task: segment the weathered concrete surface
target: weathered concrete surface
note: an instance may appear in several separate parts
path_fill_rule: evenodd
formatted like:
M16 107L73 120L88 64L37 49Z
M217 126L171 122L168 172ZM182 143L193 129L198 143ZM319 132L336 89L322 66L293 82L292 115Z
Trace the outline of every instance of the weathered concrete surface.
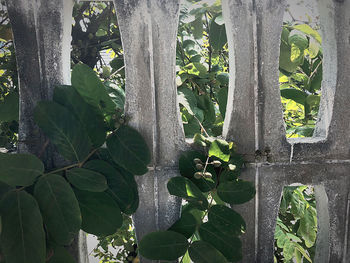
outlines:
M249 8L250 1L228 1L223 1L223 10L228 37L230 57L230 88L224 132L225 137L238 142L241 151L250 163L242 174L242 178L255 182L257 193L255 200L233 208L242 213L248 225L247 232L243 238L244 262L273 262L274 233L283 187L294 184L314 185L317 202L318 220L318 235L315 262L348 262L349 246L349 193L350 185L349 174L350 170L349 141L350 112L347 102L350 97L350 65L349 61L350 53L350 1L318 0L321 18L324 57L321 108L314 138L286 140L283 120L278 81L279 47L282 21L286 0L256 0L251 12ZM256 161L251 159L257 149ZM246 120L241 118L246 111ZM254 76L253 80L248 76Z
M168 180L172 177L179 175L177 165L180 151L184 149L185 142L178 107L175 79L176 72L175 68L176 40L179 10L179 1L169 0L163 1L157 0L153 1L141 0L114 0L125 56L126 74L126 114L132 118L130 124L139 130L144 135L152 153L152 162L149 173L137 179L139 187L140 204L134 219L138 241L147 233L160 229L166 229L180 216L180 200L169 195L166 186ZM144 258L141 262L147 262Z
M27 152L34 154L40 157L48 169L62 165L63 160L55 151L51 145L47 145L47 140L33 120L33 111L36 105L39 101L52 99L54 86L58 84L70 84L70 47L73 0L6 0L9 16L13 31L19 79L20 110L19 123L19 138L18 151L22 153ZM78 236L71 248L72 253L78 263L83 263L88 262L86 257L87 253L82 234L80 237L80 243Z

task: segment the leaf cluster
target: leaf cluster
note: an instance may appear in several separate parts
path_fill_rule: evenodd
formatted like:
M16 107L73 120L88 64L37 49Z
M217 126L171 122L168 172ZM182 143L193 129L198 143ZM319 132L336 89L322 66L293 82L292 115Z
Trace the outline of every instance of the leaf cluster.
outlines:
M246 230L246 224L241 215L228 206L245 203L255 197L255 188L252 183L238 178L244 163L242 157L235 152L234 145L223 140L207 138L197 133L196 142L204 147L204 152L194 151L188 151L181 155L179 162L179 168L181 176L175 177L169 180L167 187L170 194L181 198L187 203L183 206L180 219L173 224L168 230L150 233L143 237L139 244L139 252L143 257L154 260L175 260L182 256L181 262L192 262L196 263L213 262L236 262L242 259L241 242L239 236Z
M72 74L72 86L58 86L54 91L53 101L40 101L34 110L34 120L67 163L64 167L47 168L39 158L30 154L0 154L0 212L2 228L0 244L6 262L36 263L47 262L75 262L63 247L70 245L80 229L97 236L114 234L123 224L123 214L129 215L136 211L138 204L138 193L134 175L141 175L147 172L147 167L151 158L149 150L142 136L134 129L119 122L121 109L124 105L118 104L123 98L116 99L111 97L107 90L94 71L85 65L79 64L74 67Z

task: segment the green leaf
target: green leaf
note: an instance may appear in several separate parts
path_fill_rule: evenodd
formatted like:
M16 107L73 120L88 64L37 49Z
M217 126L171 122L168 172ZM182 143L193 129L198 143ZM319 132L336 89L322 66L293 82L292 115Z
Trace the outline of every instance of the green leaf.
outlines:
M44 132L46 135L57 148L60 154L68 160L80 162L86 158L91 149L91 143L87 133L83 126L80 123L68 109L54 102L39 102L34 111L34 117L35 121Z
M189 248L189 255L193 262L198 263L214 263L212 262L219 263L227 263L227 261L225 257L216 249L213 246L206 242L201 241L197 241L193 243L192 243Z
M221 72L223 73L218 74L216 77L218 81L219 81L221 85L228 85L229 83L229 74L225 72Z
M196 95L197 103L198 108L199 108L204 111L204 117L203 126L206 127L210 127L215 122L216 118L214 104L209 95L204 94L200 96Z
M309 43L309 42L305 34L301 33L300 32L296 30L292 30L289 35L288 40L289 45L291 45L292 47L293 44L297 46L299 49L303 51L308 47Z
M133 174L138 175L143 175L148 171L147 166L151 160L151 155L148 147L145 141L138 131L130 127L126 126L121 126L111 137L107 139L107 147L114 161L119 165L127 170Z
M203 35L203 28L202 15L201 15L197 17L196 18L192 23L191 22L193 29L193 35L195 39L202 39Z
M199 234L202 240L210 244L224 255L229 262L234 262L238 261L242 259L242 253L241 249L242 245L239 238L220 231L212 223L208 222L201 225L199 229Z
M109 96L103 84L94 71L86 65L82 64L77 64L72 71L72 85L85 100L88 103L102 110L107 113L114 113L116 106L112 100Z
M246 226L246 224L244 220L241 215L232 209L223 205L215 205L211 207L211 208L208 215L209 222L212 222L221 232L225 232L231 235L237 236L242 234L242 232L245 232Z
M321 44L322 44L322 39L320 35L316 30L312 29L309 25L305 24L303 24L299 25L293 26L294 29L299 30L299 31L311 36Z
M145 235L142 239L139 244L139 251L142 256L149 259L154 260L166 260L170 261L178 259L181 256L185 254L189 244L185 236L175 232L171 231L158 231Z
M312 95L307 96L306 100L307 104L311 107L318 107L320 103L320 95L316 95L310 94Z
M48 262L49 263L76 263L76 262L72 256L70 254L64 247L60 247L58 246L54 248L53 255Z
M2 221L1 248L2 252L5 257L5 261L10 263L45 263L46 253L45 233L43 227L43 223L39 208L37 203L33 197L24 191L14 191L7 194L1 202L0 205L0 213Z
M228 88L226 87L222 88L221 88L217 94L217 98L219 106L220 113L222 114L223 120L225 117L227 104L228 94Z
M93 170L102 174L106 177L109 189L107 192L117 203L123 213L131 214L135 211L138 206L138 197L137 186L135 181L133 175L122 169L117 169L112 166L106 162L101 160L93 160L86 163L83 167L88 169Z
M125 93L123 89L112 83L108 83L110 82L104 84L109 95L113 101L116 105L116 107L122 110L124 110L125 100Z
M51 173L50 175L44 176L36 183L34 190L34 195L38 202L44 221L49 233L56 242L61 245L69 245L73 240L76 234L78 233L81 226L81 216L78 202L71 187L63 177Z
M202 192L207 192L213 189L216 185L216 175L215 170L210 166L206 168L208 168L208 172L212 173L213 177L209 179L205 178L197 179L194 178L194 175L197 171L195 164L193 160L197 158L201 160L203 164L206 162L206 158L201 152L195 151L187 151L180 156L179 163L180 174L185 177L189 178Z
M2 198L10 191L14 189L15 189L15 188L11 186L0 181L0 202ZM1 235L1 230L0 233ZM0 225L1 227L1 223Z
M187 109L188 112L192 115L194 115L194 108L198 107L197 106L197 102L196 98L191 90L185 87L179 87L177 91L178 95L178 99L179 103L180 104Z
M294 254L295 247L293 242L287 241L284 243L283 250L284 261L287 261L292 259Z
M82 217L82 228L85 232L99 236L102 235L110 235L115 233L117 229L121 227L122 223L122 216L119 208L117 204L107 193L103 192L89 192L85 191L75 190L75 194L78 200L81 211Z
M307 95L304 91L299 90L292 88L286 88L280 90L281 94L281 96L287 99L291 99L296 102L302 105L305 105L305 103Z
M8 154L0 153L0 181L5 183L11 186L28 186L34 183L35 179L39 176L44 173L44 166L42 162L35 156L30 154Z
M284 70L288 72L293 72L296 70L300 63L300 61L296 61L292 62L291 59L291 47L285 41L281 41L280 50L279 65L280 69Z
M101 174L97 172L82 168L74 168L72 169L67 171L66 175L69 182L77 188L81 190L95 192L101 192L105 191L108 187L106 178Z
M204 195L202 193L194 183L188 179L184 177L174 177L170 179L167 185L168 190L171 195L174 195L182 198L198 206L202 209L206 209L208 206L208 202Z
M209 34L209 42L213 49L217 51L221 50L226 43L227 41L226 33L224 24L220 25L219 25L214 21L212 21L210 25Z
M182 217L174 223L169 229L171 231L173 231L179 233L183 235L187 238L190 238L194 233L196 229L197 225L197 221L195 217L190 213L184 213L180 216Z
M214 156L220 159L225 162L228 162L230 157L230 152L229 145L226 141L219 139L215 139L211 144L209 150L209 155L210 157Z
M253 183L246 181L239 180L235 181L231 181L227 182L224 184L220 184L217 190L218 196L224 201L230 204L241 204L247 202L252 199L254 198L256 192Z
M300 224L297 232L299 236L300 236L304 239L306 247L311 248L315 243L317 235L317 220L316 209L310 206L305 210L304 216L300 219Z
M84 101L84 100L75 89L71 86L57 86L54 91L54 101L64 106L73 113L76 118L80 123L86 131L94 147L97 148L103 144L105 140L106 136L106 132L104 126L103 115L90 105Z
M11 93L5 97L3 102L0 102L0 122L5 122L19 119L19 98L18 93L14 92Z

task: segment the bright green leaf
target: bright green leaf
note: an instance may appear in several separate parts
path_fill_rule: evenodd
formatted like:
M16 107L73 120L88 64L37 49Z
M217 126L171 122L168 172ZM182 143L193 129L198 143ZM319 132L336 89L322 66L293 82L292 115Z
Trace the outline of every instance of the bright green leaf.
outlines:
M209 155L210 157L214 156L220 159L225 162L228 162L230 157L230 152L229 145L226 141L219 139L215 139L211 144L209 150Z

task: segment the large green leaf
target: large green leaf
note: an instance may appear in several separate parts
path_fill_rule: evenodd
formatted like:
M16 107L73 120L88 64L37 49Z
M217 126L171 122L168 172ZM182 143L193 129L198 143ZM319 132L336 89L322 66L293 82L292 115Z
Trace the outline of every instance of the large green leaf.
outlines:
M8 154L0 153L0 181L12 186L28 186L34 183L35 179L39 176L44 173L44 166L42 162L35 156L30 154Z
M288 43L291 45L293 44L297 46L299 49L303 51L308 47L309 43L309 42L305 34L301 33L300 32L296 30L292 30L289 35L288 39Z
M227 182L224 184L220 184L217 190L218 196L224 201L230 204L241 204L247 202L253 198L254 198L256 192L255 189L254 185L250 182L246 181L239 180L235 181L231 181Z
M86 131L94 147L96 148L100 146L104 143L106 136L106 132L104 127L104 123L103 116L100 112L84 101L84 100L75 89L71 86L57 86L54 91L54 101L64 106L74 114Z
M229 262L234 262L238 261L242 259L242 253L241 249L242 245L239 238L228 234L229 233L223 232L218 230L213 223L208 222L201 225L199 229L199 233L202 240L209 243L223 254Z
M178 176L179 177L174 177L170 179L167 185L170 194L173 195L180 197L198 206L202 209L206 209L208 206L208 202L207 200L200 190L193 182L188 179L187 178Z
M214 263L212 262L219 263L226 263L228 262L221 252L208 243L203 241L197 241L193 243L192 243L189 248L189 255L192 261L196 263Z
M47 230L55 241L56 242L61 245L69 245L73 240L75 236L78 232L81 226L81 216L78 202L71 187L63 177L53 174L41 177L40 179L36 184L34 190L34 194L39 204Z
M45 263L46 253L45 233L43 227L43 222L38 205L34 198L24 191L14 191L7 194L0 203L0 214L2 219L1 250L5 257L5 261L9 263Z
M72 169L67 171L66 175L69 182L79 189L82 190L94 192L101 192L105 191L108 187L106 178L100 173L86 169L82 168L74 168Z
M18 120L19 116L19 98L18 93L14 92L11 93L5 97L3 102L0 102L0 122L12 121L13 120Z
M14 187L4 183L0 181L0 202L2 198L10 191L14 189ZM1 235L1 230L0 233Z
M216 118L216 116L214 104L209 95L204 94L200 96L196 95L197 103L198 108L199 108L204 111L204 117L203 126L206 127L210 127L215 122Z
M194 110L197 106L197 102L196 97L195 97L193 92L188 88L184 87L179 87L177 91L178 95L178 99L179 103L180 104L187 109L188 112L192 115L194 115Z
M119 208L117 204L107 193L103 192L90 192L78 190L75 190L75 193L78 200L81 211L82 217L82 228L85 232L99 236L100 235L110 235L115 233L117 229L121 227L122 223L122 216Z
M190 213L182 213L181 218L174 223L169 229L170 231L174 231L183 235L187 238L190 238L194 233L196 229L197 225L197 221L195 217L195 216Z
M82 64L77 64L72 71L72 85L87 102L92 105L102 110L107 113L114 113L116 106L115 104L109 96L103 84L94 71L86 65Z
M76 262L72 256L67 250L67 249L63 247L58 247L58 246L54 248L52 257L50 259L48 262L49 263L76 263Z
M310 206L309 207L305 209L304 215L300 220L300 224L297 232L299 236L300 236L304 239L306 247L311 248L315 243L317 235L317 220L316 209Z
M90 140L86 131L80 123L68 109L54 102L39 102L35 109L34 116L35 121L44 132L55 145L62 156L71 161L76 161L81 162L88 155L91 148Z
M213 141L210 146L208 155L211 157L213 156L218 158L225 162L228 162L230 157L230 149L229 145L226 141L219 139L217 139Z
M166 260L170 261L178 259L180 256L184 255L189 245L186 237L178 233L171 231L158 231L145 235L142 239L139 244L139 251L142 256L149 259L154 260Z
M236 212L232 209L223 205L215 205L211 207L211 208L208 215L209 222L215 223L215 225L220 231L228 233L230 235L241 235L243 231L244 233L246 228L246 224L244 220L240 214Z
M292 88L286 88L280 90L281 94L281 96L287 99L291 99L296 102L302 105L305 105L306 97L307 99L307 94L303 91Z
M316 40L321 44L322 43L322 39L320 35L316 30L312 29L309 25L305 24L299 24L301 25L297 25L293 26L293 28L313 37Z
M109 191L107 191L118 204L122 212L129 214L135 212L135 201L136 203L136 209L138 205L138 197L137 186L135 181L133 175L122 169L117 169L112 166L106 162L101 160L93 160L88 162L84 166L85 168L93 170L102 174L106 177L109 189Z
M119 165L127 170L133 174L138 175L143 175L148 171L147 166L151 160L151 155L148 147L145 141L138 131L130 127L126 126L122 126L109 138L107 140L107 147L114 161Z
M213 20L210 25L209 34L209 42L212 47L216 50L218 51L221 50L226 43L227 41L226 33L224 24L220 25L219 25Z
M288 46L288 43L284 41L281 41L280 47L280 51L279 64L280 69L284 70L288 72L294 72L300 64L300 61L296 61L292 62L291 59L291 48L289 44ZM288 30L284 29L285 30L289 32Z

